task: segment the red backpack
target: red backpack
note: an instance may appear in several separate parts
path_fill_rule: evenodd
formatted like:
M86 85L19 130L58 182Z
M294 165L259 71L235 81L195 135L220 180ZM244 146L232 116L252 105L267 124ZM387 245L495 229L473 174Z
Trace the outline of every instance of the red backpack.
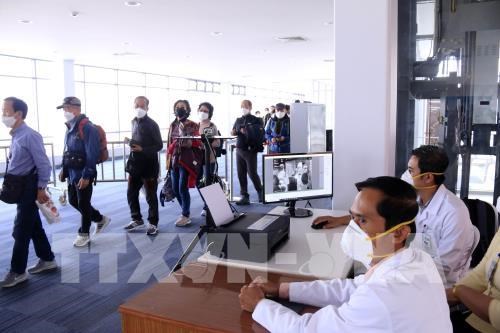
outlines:
M83 132L83 127L88 123L89 123L93 126L95 126L98 132L99 136L100 148L99 157L97 162L98 164L107 161L109 157L109 153L107 147L107 142L106 133L102 127L91 123L88 118L85 118L80 121L78 128L79 135L82 141L84 137Z

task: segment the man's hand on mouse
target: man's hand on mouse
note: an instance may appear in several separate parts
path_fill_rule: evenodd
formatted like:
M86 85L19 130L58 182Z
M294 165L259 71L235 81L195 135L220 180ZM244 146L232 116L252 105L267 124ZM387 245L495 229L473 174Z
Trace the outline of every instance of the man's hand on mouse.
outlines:
M348 225L350 220L349 214L345 216L336 217L330 216L321 216L317 217L314 219L312 224L315 225L322 223L326 221L327 222L323 225L322 229L329 229L339 227L337 226Z

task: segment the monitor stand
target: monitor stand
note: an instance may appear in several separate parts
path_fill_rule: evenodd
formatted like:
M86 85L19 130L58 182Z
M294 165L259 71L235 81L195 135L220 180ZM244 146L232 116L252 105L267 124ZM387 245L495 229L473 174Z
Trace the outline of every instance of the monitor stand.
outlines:
M299 218L304 218L309 217L313 215L313 213L311 210L303 208L296 208L295 206L296 202L295 200L289 202L289 206L288 208L284 210L285 215L289 215L290 217Z

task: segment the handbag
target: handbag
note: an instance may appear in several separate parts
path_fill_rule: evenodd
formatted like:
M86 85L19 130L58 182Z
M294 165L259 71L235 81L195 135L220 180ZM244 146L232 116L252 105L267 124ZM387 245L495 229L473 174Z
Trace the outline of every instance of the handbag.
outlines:
M20 203L22 195L24 191L25 185L25 180L26 176L21 176L9 174L5 174L0 195L0 199L6 203L11 204Z
M164 184L160 192L159 199L162 206L163 207L165 202L170 202L174 200L175 199L175 195L173 190L172 183L171 174L169 170L164 180Z
M20 202L24 191L27 178L34 174L36 168L33 168L29 174L24 176L9 174L7 173L9 162L9 157L6 161L6 166L4 178L0 194L0 199L6 203L11 204L16 204Z

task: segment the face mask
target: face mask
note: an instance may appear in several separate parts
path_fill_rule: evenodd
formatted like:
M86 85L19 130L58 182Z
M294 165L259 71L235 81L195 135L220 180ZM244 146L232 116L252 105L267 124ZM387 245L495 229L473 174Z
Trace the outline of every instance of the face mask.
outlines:
M243 116L245 116L249 114L250 112L250 110L245 108L241 108L241 112Z
M368 240L368 236L358 225L355 221L351 219L348 226L343 233L341 241L341 247L345 254L353 259L362 263L366 268L370 268L370 264L372 260L373 251L372 242Z
M276 111L276 116L278 119L282 119L285 115L285 112L279 111L277 113Z
M397 225L373 237L369 237L359 226L352 218L344 232L341 241L342 250L353 259L362 263L369 269L371 261L375 258L374 254L372 241L380 238L393 232L402 226L412 224L415 219L397 224ZM377 257L386 257L391 254L379 256Z
M209 114L204 112L198 112L198 116L200 121L204 121L208 119L209 118Z
M14 125L16 121L16 118L13 116L2 116L2 121L5 126L9 128L12 128Z
M187 113L186 109L182 108L177 108L176 110L175 108L175 113L176 117L179 117L177 118L182 119L186 117Z
M136 108L135 110L136 114L136 117L139 118L143 118L146 114L147 113L144 109L140 108Z
M415 178L419 178L425 175L430 174L438 176L440 175L444 175L444 173L426 172L412 177L408 170L406 170L401 177L401 179L413 186L416 190L420 190L429 189L437 187L437 185L434 185L422 187L418 187L414 186L414 180Z
M65 110L64 115L64 116L67 122L68 122L72 121L75 117L76 116L72 113L70 112L66 112Z
M401 180L402 180L413 186L414 185L412 176L410 174L408 168L401 176Z

